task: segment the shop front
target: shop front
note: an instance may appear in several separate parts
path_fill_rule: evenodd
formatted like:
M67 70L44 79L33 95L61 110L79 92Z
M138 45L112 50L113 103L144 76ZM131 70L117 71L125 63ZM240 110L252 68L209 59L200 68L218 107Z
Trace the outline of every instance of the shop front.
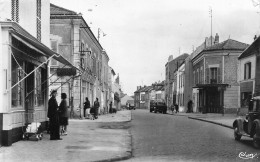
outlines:
M13 22L0 22L0 33L1 67L1 85L0 89L1 95L0 104L2 105L0 108L0 122L1 126L0 137L0 145L9 146L13 143L21 139L26 127L26 125L32 122L37 122L41 123L42 127L45 128L47 119L47 105L49 97L49 83L48 79L49 75L49 70L48 63L50 59L54 59L73 68L73 66L61 56L55 53L32 36L17 24Z
M197 96L197 102L199 109L200 112L205 113L223 113L224 109L224 92L228 84L197 84L196 88L200 91L199 92Z

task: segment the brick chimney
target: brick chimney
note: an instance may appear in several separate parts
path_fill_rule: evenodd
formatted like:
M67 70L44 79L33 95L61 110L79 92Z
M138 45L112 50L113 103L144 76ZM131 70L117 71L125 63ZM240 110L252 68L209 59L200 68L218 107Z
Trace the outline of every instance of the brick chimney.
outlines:
M214 39L214 44L220 43L219 42L219 37L218 33L216 33L215 40Z
M255 41L257 39L257 35L255 35L254 38Z

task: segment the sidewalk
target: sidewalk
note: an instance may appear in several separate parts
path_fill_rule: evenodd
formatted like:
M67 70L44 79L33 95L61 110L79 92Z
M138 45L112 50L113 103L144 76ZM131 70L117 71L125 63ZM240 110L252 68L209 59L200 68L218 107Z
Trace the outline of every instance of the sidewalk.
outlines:
M64 140L50 141L49 138L49 134L44 133L43 139L39 141L35 141L31 140L27 141L20 141L15 143L9 147L0 147L0 162L14 162L18 161L29 162L34 162L43 161L41 162L66 161L71 162L75 161L79 162L88 161L111 161L127 159L132 156L131 143L130 124L127 122L131 120L131 111L119 111L115 114L108 114L99 116L99 118L95 120L83 119L84 120L75 119L69 120L68 132L68 136L60 136Z
M201 121L208 122L219 125L229 128L233 129L233 123L238 116L235 114L225 114L209 113L205 114L199 113L174 113L174 115L182 116L186 116L190 119L199 120Z

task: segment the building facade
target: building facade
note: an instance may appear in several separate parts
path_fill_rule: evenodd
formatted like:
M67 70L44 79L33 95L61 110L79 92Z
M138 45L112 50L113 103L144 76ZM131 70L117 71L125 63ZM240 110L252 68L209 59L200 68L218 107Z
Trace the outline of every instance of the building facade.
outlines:
M62 87L58 90L62 93L67 93L70 101L71 113L71 117L82 117L83 111L83 104L86 97L88 97L92 107L96 98L98 98L100 103L100 110L102 110L106 104L108 83L107 74L108 62L109 58L87 24L82 15L70 10L51 4L50 7L50 20L51 46L53 50L60 53L81 71L76 74L68 74L68 70L59 72L57 68L64 66L54 61L51 62L51 68L50 72L52 76L49 82L57 82L50 88Z
M229 113L236 112L239 104L238 99L239 85L237 81L238 57L249 45L230 39L226 40L226 41L219 43L216 42L215 44L207 48L202 51L191 60L193 65L193 102L198 109L197 111L205 113Z
M254 41L238 58L239 63L238 74L238 81L240 86L240 90L239 95L240 96L239 101L240 112L244 113L248 111L249 102L252 97L259 95L259 93L260 89L256 89L256 82L259 82L260 80L257 76L258 75L257 68L257 64L259 64L259 60L258 62L257 59L259 54L258 49L260 46L260 40L258 36Z
M1 83L0 89L1 93L0 102L2 106L0 109L0 145L10 146L12 143L21 139L24 130L27 124L34 122L40 122L45 129L47 118L47 107L49 96L49 61L53 58L57 61L62 63L75 70L78 70L64 58L50 49L49 27L50 19L49 15L50 9L50 4L48 0L29 0L25 1L15 0L5 0L1 2L0 21L0 41L1 61L0 65L1 71Z

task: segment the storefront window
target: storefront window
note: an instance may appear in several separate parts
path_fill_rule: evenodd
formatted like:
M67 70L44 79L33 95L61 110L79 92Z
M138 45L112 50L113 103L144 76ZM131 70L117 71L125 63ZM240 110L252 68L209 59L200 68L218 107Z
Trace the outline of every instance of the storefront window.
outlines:
M43 97L44 95L42 85L42 70L43 69L39 68L35 71L35 87L36 85L35 90L35 98L34 103L35 101L35 106L39 106L43 105Z
M13 86L20 81L23 77L24 76L23 71L24 71L23 66L23 62L18 60L15 60L13 57L12 59L12 79L11 77L12 82L12 86ZM23 85L22 83L24 82L20 82L18 85L12 88L12 107L21 107L23 102Z

